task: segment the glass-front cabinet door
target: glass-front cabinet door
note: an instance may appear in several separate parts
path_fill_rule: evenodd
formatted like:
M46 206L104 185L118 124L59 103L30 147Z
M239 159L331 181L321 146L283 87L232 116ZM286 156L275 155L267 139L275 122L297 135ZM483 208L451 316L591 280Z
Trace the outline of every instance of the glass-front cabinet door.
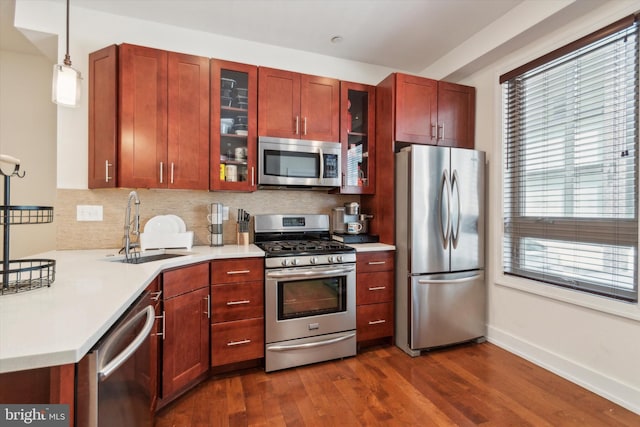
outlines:
M257 66L211 59L211 106L210 149L211 157L210 190L253 191L256 189L257 167Z
M341 130L340 134L342 147L343 175L342 179L341 194L373 194L375 190L375 152L374 148L375 140L375 87L351 82L341 82Z

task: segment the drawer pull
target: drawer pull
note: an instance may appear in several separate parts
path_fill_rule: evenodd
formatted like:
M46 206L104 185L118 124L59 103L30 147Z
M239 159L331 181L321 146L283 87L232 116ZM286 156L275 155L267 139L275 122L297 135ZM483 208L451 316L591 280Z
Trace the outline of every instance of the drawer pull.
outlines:
M237 270L233 271L228 271L227 273L228 275L243 274L247 274L251 272L250 270Z
M386 286L379 286L377 287L368 287L369 291L374 291L385 290L386 288Z
M247 339L239 341L234 341L227 343L227 346L233 346L245 344L251 343L251 341L250 339Z
M368 322L369 325L373 325L386 323L386 320L382 319L380 320L372 321Z
M155 302L159 301L162 294L162 291L158 291L156 292L152 292L151 295L151 300Z
M250 300L241 300L239 301L229 301L225 304L228 306L238 305L245 304L249 304L250 302Z
M386 261L372 261L368 262L368 265L382 265L386 264Z

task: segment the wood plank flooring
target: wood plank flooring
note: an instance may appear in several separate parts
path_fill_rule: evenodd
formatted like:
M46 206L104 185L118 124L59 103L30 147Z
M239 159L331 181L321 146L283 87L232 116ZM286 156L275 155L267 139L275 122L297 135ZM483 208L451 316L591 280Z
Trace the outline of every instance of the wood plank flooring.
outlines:
M355 357L275 372L267 374L258 369L246 371L238 375L210 379L158 413L155 427L264 426L495 426L640 426L640 416L489 343L460 346L445 350L434 351L413 359L394 346L366 350Z

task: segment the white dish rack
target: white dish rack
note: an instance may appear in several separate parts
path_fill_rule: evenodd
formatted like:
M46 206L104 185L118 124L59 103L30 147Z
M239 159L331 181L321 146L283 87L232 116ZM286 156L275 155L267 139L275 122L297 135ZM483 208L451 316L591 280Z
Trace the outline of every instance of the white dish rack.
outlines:
M140 233L140 249L143 251L151 249L174 249L185 248L189 251L193 245L193 231L186 231L186 227L184 222L179 216L173 215L159 215L150 219L145 226L144 232Z

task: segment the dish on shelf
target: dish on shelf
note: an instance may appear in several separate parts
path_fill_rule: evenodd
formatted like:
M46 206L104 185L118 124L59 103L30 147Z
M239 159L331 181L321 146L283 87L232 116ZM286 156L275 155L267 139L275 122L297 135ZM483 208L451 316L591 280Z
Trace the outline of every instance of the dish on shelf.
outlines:
M233 103L233 98L231 97L221 96L221 106L226 107L231 107Z
M248 134L248 130L236 130L235 133L236 135L243 136L247 136Z
M221 78L221 88L224 89L233 89L236 85L237 82L233 79L225 78Z

